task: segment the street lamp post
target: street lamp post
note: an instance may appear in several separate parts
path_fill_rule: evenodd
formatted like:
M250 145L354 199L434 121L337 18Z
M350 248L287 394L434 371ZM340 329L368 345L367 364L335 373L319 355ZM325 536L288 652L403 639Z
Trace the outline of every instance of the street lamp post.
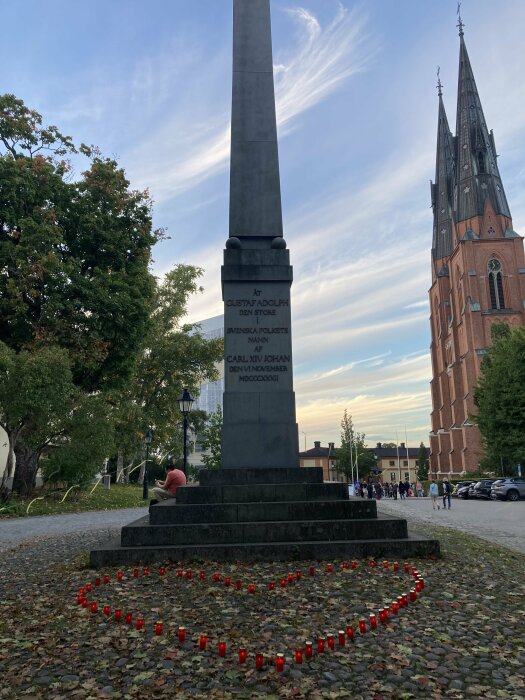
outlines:
M148 470L149 450L153 435L152 434L151 430L148 429L144 435L144 441L146 445L146 456L144 473L143 482L143 499L147 500L149 496L148 489Z
M183 442L184 440L183 449L183 471L186 476L187 470L187 437L188 415L190 413L194 399L192 397L187 388L184 388L182 395L179 400L179 407L184 419L184 429Z

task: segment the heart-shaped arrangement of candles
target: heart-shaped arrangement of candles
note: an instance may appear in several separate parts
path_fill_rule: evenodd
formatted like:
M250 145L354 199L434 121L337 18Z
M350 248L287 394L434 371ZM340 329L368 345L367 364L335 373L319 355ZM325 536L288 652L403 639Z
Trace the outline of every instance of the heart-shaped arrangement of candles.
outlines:
M358 635L364 635L371 632L377 634L383 626L391 625L397 616L414 606L425 587L424 579L416 568L406 563L400 564L370 560L318 565L288 573L266 582L242 580L222 572L178 568L176 565L135 568L128 572L119 571L115 574L98 576L79 589L76 600L83 613L108 624L120 624L123 632L130 631L160 637L168 634L182 646L192 645L201 652L237 659L239 664L253 665L258 669L271 665L280 673L287 662L298 665L306 663L311 659L351 645ZM405 591L387 601L383 607L356 620L339 620L333 631L317 635L312 635L312 639L298 639L296 648L285 653L269 654L265 648L249 648L233 644L226 638L202 629L188 629L184 625L168 631L163 621L122 607L112 607L103 600L110 587L118 587L118 593L124 593L125 585L148 576L148 583L157 576L166 585L173 576L181 596L185 585L205 585L217 589L228 589L230 594L244 596L263 596L267 602L294 587L308 587L313 577L348 576L348 582L358 575L365 576L370 574L382 577L392 574ZM161 595L170 597L175 592L165 585Z

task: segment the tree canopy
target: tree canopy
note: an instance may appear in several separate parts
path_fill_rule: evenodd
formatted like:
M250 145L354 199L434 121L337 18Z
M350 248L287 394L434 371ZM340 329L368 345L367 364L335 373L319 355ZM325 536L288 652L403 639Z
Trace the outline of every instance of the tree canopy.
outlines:
M356 479L364 476L368 476L369 472L376 466L376 461L373 455L365 444L365 434L354 430L352 418L345 409L343 417L341 421L341 445L337 452L337 470L341 473L348 477Z
M505 324L493 324L491 331L492 345L482 362L480 374L474 397L477 412L473 419L477 424L481 433L485 453L484 468L499 473L502 465L508 476L516 473L516 464L525 462L525 327L521 326L511 329Z

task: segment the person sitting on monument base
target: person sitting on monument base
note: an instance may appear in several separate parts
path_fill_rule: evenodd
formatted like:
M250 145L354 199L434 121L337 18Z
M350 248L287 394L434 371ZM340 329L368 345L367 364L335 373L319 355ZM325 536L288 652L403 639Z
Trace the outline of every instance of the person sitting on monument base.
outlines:
M180 486L186 485L186 475L180 470L175 468L175 466L171 463L166 464L166 476L165 481L155 480L155 487L151 490L157 502L169 499L175 499L177 488Z

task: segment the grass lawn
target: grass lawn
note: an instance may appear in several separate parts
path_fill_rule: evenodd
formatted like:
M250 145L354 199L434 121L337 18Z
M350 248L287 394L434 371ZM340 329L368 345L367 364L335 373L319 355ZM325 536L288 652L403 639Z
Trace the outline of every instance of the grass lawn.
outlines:
M63 501L66 491L55 492L43 491L35 493L33 498L39 498L30 505L28 514L27 510L32 499L20 499L13 496L8 504L0 504L0 518L57 514L101 510L109 510L123 508L139 507L150 502L142 500L142 486L136 484L132 485L112 485L109 491L99 484L92 494L93 485L81 490L77 488L72 489Z

